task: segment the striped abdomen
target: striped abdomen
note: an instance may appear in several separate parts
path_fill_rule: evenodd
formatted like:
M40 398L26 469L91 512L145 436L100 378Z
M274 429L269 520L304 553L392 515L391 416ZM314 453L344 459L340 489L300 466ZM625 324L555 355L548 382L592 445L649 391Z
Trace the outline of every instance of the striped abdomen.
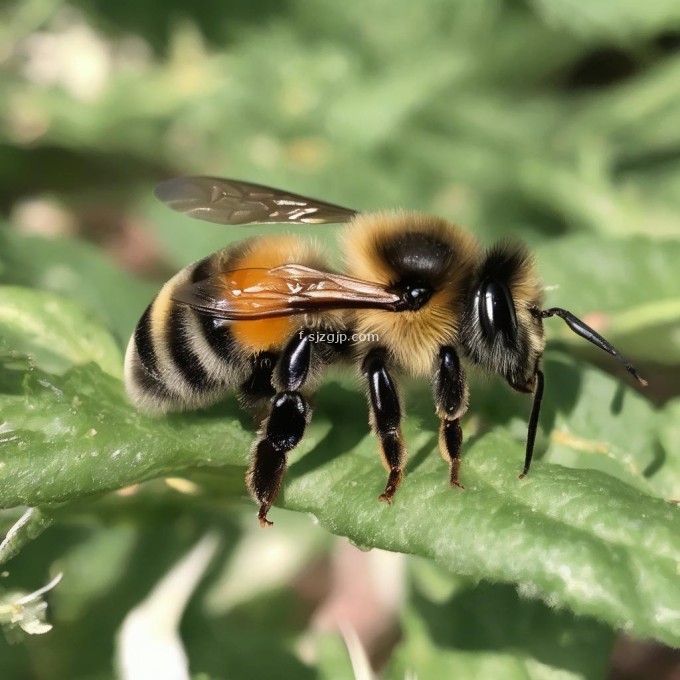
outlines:
M134 406L146 411L159 412L196 408L208 405L218 400L228 391L235 391L251 379L252 359L267 352L275 359L302 322L299 316L230 322L210 317L172 299L175 291L186 284L194 283L230 270L244 268L267 269L289 263L297 263L315 267L325 267L325 261L317 246L295 236L277 235L251 238L217 252L185 268L166 283L141 318L127 348L125 363L125 378L127 393Z
M127 392L134 405L143 410L160 412L200 407L215 402L227 391L235 388L244 378L244 372L232 333L227 323L198 313L189 307L173 301L172 294L180 286L188 282L201 280L211 273L211 265L217 256L213 255L187 267L166 283L142 316L128 346L125 361L125 379Z

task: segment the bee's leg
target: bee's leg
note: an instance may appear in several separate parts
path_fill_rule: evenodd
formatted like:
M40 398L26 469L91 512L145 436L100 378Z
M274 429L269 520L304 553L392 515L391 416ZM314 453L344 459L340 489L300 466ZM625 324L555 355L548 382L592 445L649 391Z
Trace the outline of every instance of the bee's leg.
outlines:
M445 461L450 465L450 485L463 488L459 481L460 456L462 441L462 431L460 423L460 419L467 409L468 403L468 391L464 372L455 349L449 346L445 346L440 349L433 382L436 411L440 419L439 444L440 452Z
M381 456L389 474L384 493L378 499L389 504L401 481L406 460L406 452L401 431L402 412L398 390L388 371L385 361L385 351L380 348L374 348L366 356L362 365L362 371L368 380L369 395L370 425L379 439Z
M273 374L279 355L273 352L261 352L250 357L250 373L244 382L240 385L238 393L240 403L251 415L257 426L259 427L268 414L270 402L276 391L273 385Z
M276 367L273 378L278 390L271 402L271 410L259 433L259 438L253 449L250 467L246 479L251 494L260 505L258 516L261 525L265 526L273 524L267 519L267 514L277 495L287 466L287 453L295 447L301 439L311 415L311 410L300 391L307 377L312 357L312 348L307 332L294 335L285 348Z

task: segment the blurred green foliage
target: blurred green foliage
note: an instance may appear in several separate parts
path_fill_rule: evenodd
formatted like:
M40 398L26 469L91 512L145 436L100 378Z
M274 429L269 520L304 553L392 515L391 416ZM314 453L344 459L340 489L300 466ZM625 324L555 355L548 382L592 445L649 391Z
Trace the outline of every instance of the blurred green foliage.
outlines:
M0 640L0 678L110 678L121 622L210 525L224 538L180 629L192 671L206 678L326 678L353 677L351 660L339 635L310 637L312 606L289 589L302 565L325 559L332 543L325 528L364 547L418 554L408 564L400 640L383 670L385 677L603 677L618 629L680 648L680 514L662 499L680 499L680 7L676 1L495 0L215 2L25 0L0 5L0 380L0 515L7 530L31 507L0 550L8 571L0 608L63 570L63 580L48 597L54 631L10 647ZM242 479L253 431L233 399L207 411L151 420L126 405L121 382L121 356L133 326L165 274L257 230L229 229L191 221L154 202L150 188L164 176L193 173L235 176L363 209L403 206L441 214L475 231L482 240L521 237L534 248L549 300L594 320L651 381L646 395L635 394L618 364L594 353L556 321L548 327L547 384L536 465L529 480L517 482L529 405L495 382L473 381L463 466L464 494L448 490L444 465L436 454L436 424L427 385L411 386L405 434L412 451L408 474L392 509L374 500L384 482L360 389L343 377L322 389L309 435L294 454L279 505L273 512L276 536L247 551L260 534L244 496ZM121 234L148 234L127 248L155 253L143 280L112 263ZM186 494L152 480L127 496L104 493L157 478L180 475L194 480ZM277 540L287 558L267 569L264 545ZM334 227L300 228L334 250ZM56 207L62 221L25 209L36 203ZM252 574L234 568L244 558Z

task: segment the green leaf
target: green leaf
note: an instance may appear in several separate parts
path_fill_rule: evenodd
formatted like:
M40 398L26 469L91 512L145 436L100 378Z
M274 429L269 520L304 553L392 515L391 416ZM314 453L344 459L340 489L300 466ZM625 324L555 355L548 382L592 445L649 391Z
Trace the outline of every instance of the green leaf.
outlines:
M680 592L673 586L680 549L680 511L660 500L654 499L600 472L585 470L573 470L550 464L537 465L526 482L517 481L517 461L521 459L521 447L501 432L479 438L469 447L464 462L466 491L457 495L447 487L441 465L409 474L393 507L376 507L374 498L384 481L367 454L350 467L339 460L327 461L325 465L298 477L294 466L284 496L284 506L312 513L335 533L348 536L358 544L428 556L453 573L518 584L523 594L603 620L617 628L623 627L642 637L655 637L673 645L680 645ZM328 458L334 451L331 436L319 447Z
M359 680L360 677L354 671L345 641L338 634L334 634L317 634L314 641L316 650L316 669L318 673L319 680ZM361 680L369 680L367 677Z
M621 41L653 35L657 32L680 26L680 9L674 0L657 0L653 3L645 5L633 0L618 0L615 4L605 0L592 0L586 4L577 0L531 0L537 9L544 17L547 23L585 38L617 40Z
M586 235L574 235L537 247L537 259L544 282L548 288L547 305L559 304L572 307L581 315L592 312L619 313L643 305L680 298L680 279L677 275L677 263L680 256L680 240L656 241L642 237L616 239Z
M293 645L281 636L265 629L251 629L245 626L233 623L221 625L218 630L204 630L194 622L192 639L187 640L187 653L190 658L201 658L201 667L210 671L210 677L217 678L233 677L248 680L271 677L290 678L294 680L313 680L318 677L314 670L299 660L293 650ZM223 674L225 667L229 668L230 675Z
M106 499L107 509L115 508L119 513L104 513L105 518L97 517L93 511L68 514L60 509L59 521L37 541L28 546L7 565L8 581L24 590L47 581L46 570L63 570L64 576L58 587L49 595L49 620L54 626L50 634L30 641L27 645L6 648L0 638L0 670L2 677L12 678L30 675L26 668L36 669L34 676L46 680L54 678L112 678L115 634L123 619L133 607L137 606L157 581L205 531L208 524L214 521L228 544L236 543L237 536L229 526L229 518L219 520L214 513L204 513L199 510L190 515L171 503L167 495L163 498L155 497L156 511L139 504L132 512L126 510L120 498ZM15 669L23 659L23 670Z
M552 678L571 680L605 677L614 636L610 629L590 618L575 616L568 612L552 610L545 604L521 598L513 588L497 584L481 583L474 587L461 580L452 580L453 592L436 598L426 595L421 577L415 579L413 591L402 614L403 639L392 658L386 677L397 680L412 675L422 678L453 677L463 680L505 678L518 680ZM416 562L413 566L422 572L422 566Z
M666 497L680 503L680 458L677 453L680 449L680 399L673 399L664 409L661 415L660 439L664 461L661 467L668 478L674 480L674 484Z
M392 508L376 502L385 482L369 427L348 427L347 423L366 422L365 407L357 395L335 384L320 391L316 415L303 444L291 454L289 473L278 502L284 507L314 514L325 527L361 545L417 554L431 558L452 573L517 584L526 595L600 619L639 636L656 638L670 644L680 645L680 591L674 587L680 550L680 510L598 471L570 469L538 461L527 480L516 478L524 452L521 443L500 426L491 434L470 438L465 453L462 474L465 492L448 489L446 468L436 453L436 429L422 428L413 418L406 423L405 435L413 453L408 474ZM252 436L232 403L198 414L151 419L135 413L125 402L121 383L93 365L74 368L63 376L51 376L5 356L0 369L0 405L3 415L3 480L0 503L3 507L64 501L196 467L238 466L243 473Z
M61 376L50 375L30 366L25 362L5 355L0 366L3 458L3 471L7 484L2 495L2 506L7 507L23 504L32 505L70 500L86 494L115 489L172 471L184 470L192 466L243 463L250 445L250 437L232 404L222 417L176 415L168 418L154 419L138 414L126 401L121 381L106 374L95 364L74 369Z
M0 336L4 338L10 350L29 355L38 366L49 372L62 372L74 365L95 362L106 372L115 377L122 377L122 355L111 334L92 318L92 314L85 313L79 305L56 295L30 289L12 286L0 286Z
M680 359L680 297L644 304L614 315L610 318L608 334L616 340L617 345L624 347L629 355L664 364L678 363Z
M574 370L573 359L550 352L544 362L545 390L539 426L539 434L535 456L545 461L567 466L600 470L640 489L667 498L680 494L680 474L673 464L672 449L660 442L658 433L661 417L647 399L627 387L630 380L624 371L613 377L593 368L583 367L578 371ZM502 424L510 428L519 441L526 436L528 400L517 399L508 389L506 398L499 398L497 386L474 381L471 386L472 408L478 411L490 428Z
M54 593L53 600L58 610L60 623L83 621L87 616L87 612L98 600L103 599L120 584L134 558L133 552L139 539L139 529L129 522L121 522L99 531L91 530L80 536L80 540L63 555L57 558L53 567L67 576L60 589ZM136 581L139 575L133 574Z
M580 235L563 239L537 248L537 258L544 282L547 287L545 307L561 306L588 320L623 353L661 363L677 363L680 359L680 278L677 273L677 263L680 259L680 240L656 242L642 237L619 239ZM545 321L547 337L561 339L583 347L588 346L557 319Z
M115 333L121 345L126 343L145 307L150 301L157 290L155 286L136 280L118 269L95 247L77 240L65 238L53 239L24 236L9 229L0 228L0 283L18 285L49 291L78 302Z

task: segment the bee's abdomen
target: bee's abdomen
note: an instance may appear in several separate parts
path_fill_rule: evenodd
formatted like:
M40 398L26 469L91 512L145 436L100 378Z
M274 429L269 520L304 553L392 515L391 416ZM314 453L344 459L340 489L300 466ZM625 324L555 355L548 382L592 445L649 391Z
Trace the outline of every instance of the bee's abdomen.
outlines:
M184 269L166 284L142 316L128 346L125 363L125 379L127 392L134 405L145 411L160 412L200 407L216 401L243 379L242 368L230 329L223 321L201 314L185 305L175 302L172 298L173 291L190 279L196 270L204 266L203 261Z

